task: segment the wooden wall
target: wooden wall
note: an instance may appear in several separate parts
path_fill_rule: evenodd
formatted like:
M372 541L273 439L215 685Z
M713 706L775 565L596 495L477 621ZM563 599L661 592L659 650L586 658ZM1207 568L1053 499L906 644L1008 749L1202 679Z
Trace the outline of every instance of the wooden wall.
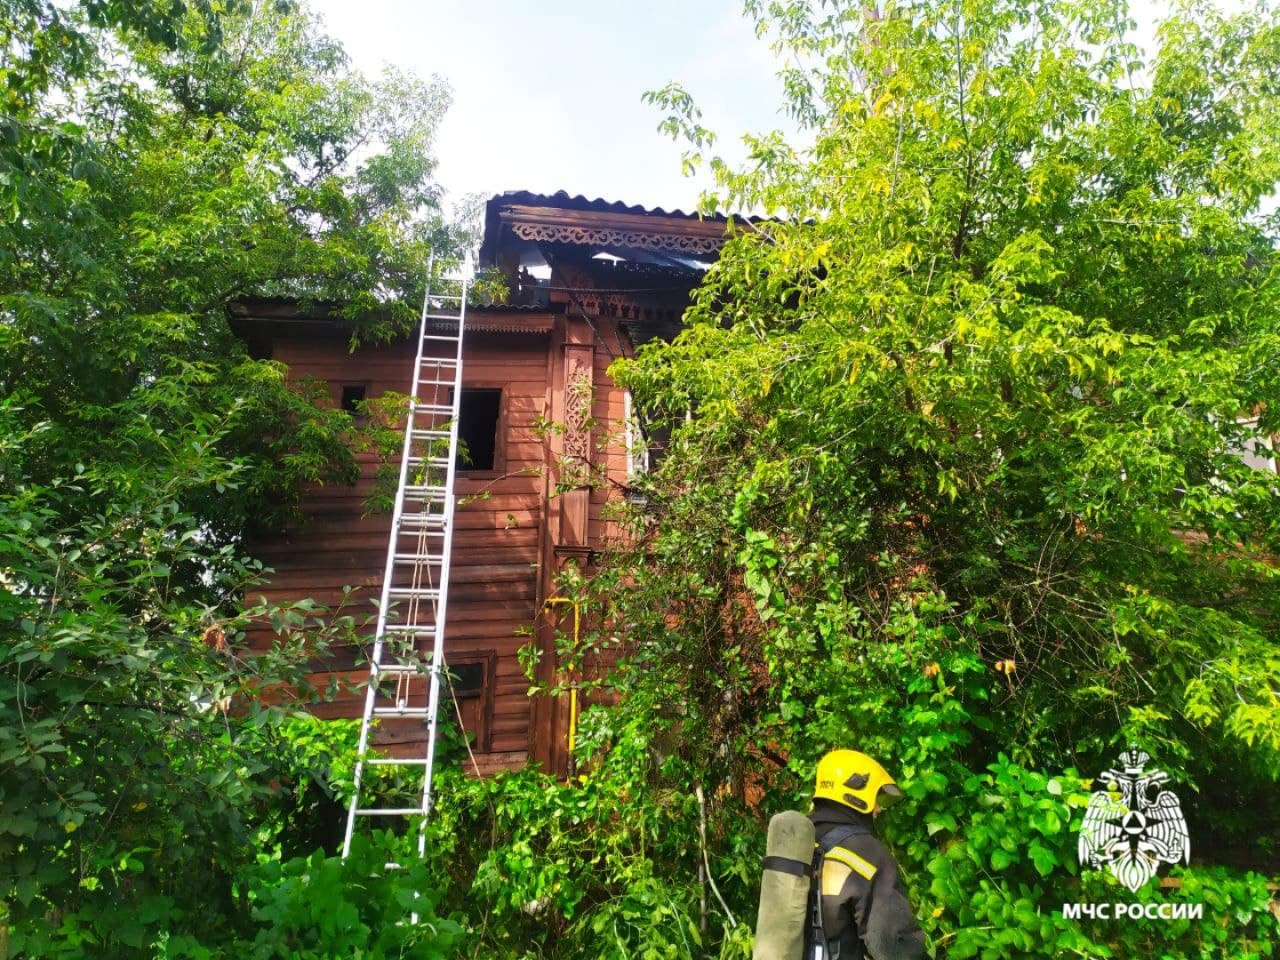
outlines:
M468 333L464 358L464 386L502 388L497 470L483 473L459 471L456 491L460 497L484 494L459 507L455 529L446 659L451 665L479 661L490 671L488 689L459 701L479 752L491 755L490 764L522 762L529 747L529 685L516 657L537 610L538 556L543 520L545 442L535 431L535 421L547 404L547 333ZM389 513L363 516L377 465L372 453L361 453L358 484L309 488L303 498L304 523L254 545L254 553L275 570L267 589L255 591L276 602L310 597L331 607L342 599L343 586L357 587L356 617L372 613L382 577L390 525ZM288 365L291 378L316 377L329 382L330 403L338 404L343 385L364 385L370 399L388 390L407 392L413 364L413 345L407 342L349 352L345 336L309 326L272 332L271 357ZM316 710L323 716L360 716L362 694L352 691ZM367 676L351 650L334 658L333 666L350 668L339 675L359 683ZM420 724L409 729L389 730L384 740L406 743L421 739ZM254 639L260 644L269 640L264 632Z
M534 323L526 315L501 331L469 330L464 353L464 386L503 389L495 470L459 472L456 493L467 500L456 514L445 659L455 670L463 663L482 663L488 674L485 688L459 702L484 770L519 765L532 755L550 769L564 770L567 705L528 695L529 684L516 654L525 643L538 642L544 655L540 680L555 678L553 615L543 612L544 601L555 593L554 575L566 562L589 563L590 555L612 536L605 504L620 495L612 483L555 496L559 458L564 452L565 434L537 430L539 418L564 419L568 356L587 357L591 381L590 457L616 480L625 481L624 393L608 379L606 368L627 344L615 321L604 317L592 323L559 315ZM302 523L253 545L253 553L274 570L267 588L253 591L279 603L309 597L331 606L342 600L344 585L358 588L353 616L372 615L381 582L390 523L389 513L364 516L377 464L372 453L361 453L359 481L353 486L319 486L304 491ZM268 343L272 358L288 365L290 378L314 377L329 383L329 402L338 405L344 385L363 385L370 399L390 390L406 393L414 359L410 341L349 352L345 334L326 323L288 324L256 321L255 340ZM355 687L368 677L357 650L340 651L312 679L324 687L331 671L347 682L348 692L316 709L324 717L359 717L364 697ZM424 735L420 721L384 722L380 743L398 752L415 752ZM251 639L260 646L270 641L265 629Z

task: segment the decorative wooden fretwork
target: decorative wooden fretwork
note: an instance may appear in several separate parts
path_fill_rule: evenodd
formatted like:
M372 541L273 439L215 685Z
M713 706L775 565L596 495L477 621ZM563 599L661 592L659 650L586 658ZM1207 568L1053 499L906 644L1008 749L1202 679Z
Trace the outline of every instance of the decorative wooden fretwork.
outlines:
M625 322L662 323L678 323L688 303L688 295L685 289L620 291L604 292L594 289L597 281L591 272L576 264L565 262L557 265L558 282L572 290L571 301L586 315L593 318L611 317Z
M715 254L724 245L726 238L659 233L574 225L517 222L512 224L512 230L520 239L608 247L623 247L670 251L693 254Z
M590 421L592 393L592 380L590 370L583 358L572 354L569 358L569 370L566 380L565 399L564 450L565 456L589 460L591 447Z

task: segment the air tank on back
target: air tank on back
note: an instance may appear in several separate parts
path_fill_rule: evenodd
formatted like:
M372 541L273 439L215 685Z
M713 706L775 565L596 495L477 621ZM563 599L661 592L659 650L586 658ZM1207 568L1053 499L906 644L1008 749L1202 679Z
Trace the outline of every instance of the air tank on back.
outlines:
M770 820L760 893L753 960L802 960L815 837L813 822L806 816L793 810L774 815Z

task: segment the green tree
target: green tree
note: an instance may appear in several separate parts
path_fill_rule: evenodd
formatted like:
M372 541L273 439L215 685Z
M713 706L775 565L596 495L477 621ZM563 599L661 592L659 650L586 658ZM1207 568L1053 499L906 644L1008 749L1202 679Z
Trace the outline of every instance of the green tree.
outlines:
M1229 17L1202 3L1179 4L1144 61L1124 3L936 0L887 4L752 2L747 6L783 56L785 91L803 146L776 134L746 138L751 160L739 170L709 155L715 141L678 85L650 95L718 181L704 208L750 210L697 292L682 335L613 368L651 418L679 423L663 468L647 483L648 511L634 542L593 584L608 615L589 643L630 651L612 679L623 700L584 745L605 754L625 729L666 759L643 774L660 783L734 786L713 817L726 854L763 828L743 803L768 811L802 802L817 755L835 745L857 745L901 772L909 802L887 819L924 921L947 956L1271 956L1276 928L1259 869L1274 868L1280 837L1272 796L1280 773L1280 656L1276 655L1280 483L1243 463L1238 453L1280 429L1280 294L1273 193L1280 176L1280 19L1266 6ZM1181 789L1198 865L1181 871L1184 897L1215 889L1205 924L1082 926L1058 915L1063 899L1125 899L1078 870L1073 849L1086 783L1131 742L1144 746ZM754 873L724 855L718 868L747 911Z
M142 418L158 428L183 424L192 411L236 411L220 452L253 461L237 495L210 492L197 512L224 536L238 535L246 522L279 520L295 504L302 482L350 478L355 467L343 436L349 419L317 408L306 390L286 389L282 366L252 358L227 324L227 305L238 297L279 295L337 303L352 318L378 317L377 334L410 320L431 246L449 241L430 178L432 133L449 100L446 86L392 73L373 83L348 67L342 48L292 3L156 5L86 3L82 8L13 0L0 9L0 30L11 59L1 75L9 90L0 158L0 309L0 393L21 407L23 422L47 426L31 443L26 461L42 480L70 474L75 464L119 460L123 470L146 460L152 451L120 440Z
M383 847L347 867L309 853L334 825L351 731L287 716L296 701L314 695L302 682L305 665L332 641L351 641L349 610L248 605L262 566L246 556L245 534L290 517L303 483L350 479L355 471L350 416L318 404L318 385L288 386L283 365L254 357L228 326L228 304L239 297L280 295L340 304L368 336L388 335L409 317L431 249L449 249L455 234L440 218L430 152L432 133L449 99L444 83L391 74L372 82L350 68L340 46L294 3L0 0L0 552L0 941L20 956L326 956L439 956L451 944L451 927L396 927L409 896L432 919L421 876L380 879L374 905L350 882L356 871L390 858ZM243 629L255 617L272 623L278 638L271 650L247 651Z

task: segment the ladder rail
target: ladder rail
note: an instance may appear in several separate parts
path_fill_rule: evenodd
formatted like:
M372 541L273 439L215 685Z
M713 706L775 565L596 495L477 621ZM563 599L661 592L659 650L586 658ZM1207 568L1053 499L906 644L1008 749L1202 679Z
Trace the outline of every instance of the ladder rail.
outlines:
M429 263L410 390L411 401L406 416L400 464L365 698L341 856L348 857L358 816L414 814L420 815L418 855L425 855L426 822L430 809L440 693L440 674L444 658L444 634L455 500L454 493L462 378L462 357L467 291L470 279L470 259L464 262L458 295L432 294L435 258L433 254ZM416 808L362 808L361 796L366 765L391 765L369 757L372 727L379 716L423 716L428 725L426 758L405 765L424 767L420 807ZM406 674L403 663L391 665L381 663L389 636L418 634L433 638L427 708L409 708L401 702L399 710L377 706L379 683L383 675ZM439 468L413 452L415 442L445 439L432 418L450 415L446 471L441 514L429 514L431 500L420 499L422 510L412 515L415 523L406 524L405 502L409 499L411 467ZM432 382L435 403L420 403L417 392L424 383L424 363L441 371L445 365L453 365L453 396L449 405L439 403L439 390L449 381ZM389 624L392 598L408 594L409 619L417 621L420 599L429 601L435 610L431 623ZM456 337L439 337L428 333L442 319L433 313L433 303L442 300L458 302ZM455 358L424 357L427 341L456 340ZM414 588L392 587L397 571L405 568L404 558L413 557ZM421 571L434 565L440 567L439 585L426 588L418 586ZM419 544L409 551L399 543L402 535L416 530ZM442 539L438 555L421 542L428 535ZM420 411L436 429L419 430L414 426Z

